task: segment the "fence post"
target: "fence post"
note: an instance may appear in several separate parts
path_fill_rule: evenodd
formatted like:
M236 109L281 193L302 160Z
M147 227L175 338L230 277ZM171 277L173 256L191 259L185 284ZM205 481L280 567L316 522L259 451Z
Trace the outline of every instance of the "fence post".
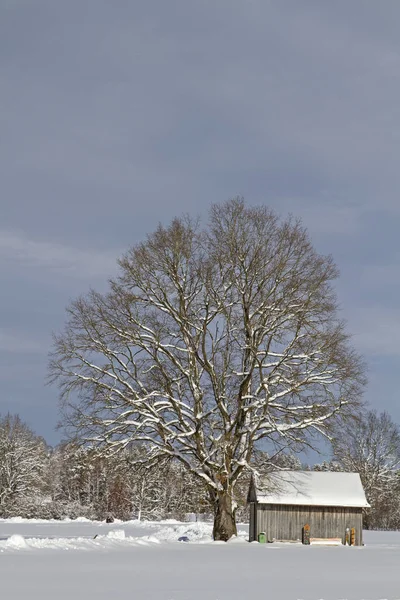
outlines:
M351 546L355 546L356 535L356 531L354 527L350 529L350 544Z
M309 524L307 524L303 527L302 532L302 543L305 545L310 545L310 528Z
M347 526L345 534L345 545L350 545L350 530Z

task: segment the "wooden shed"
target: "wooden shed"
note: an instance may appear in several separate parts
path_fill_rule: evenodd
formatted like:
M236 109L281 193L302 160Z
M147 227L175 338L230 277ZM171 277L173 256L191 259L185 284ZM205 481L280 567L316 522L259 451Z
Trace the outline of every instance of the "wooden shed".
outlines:
M368 506L359 473L292 471L276 471L263 478L252 478L249 491L250 514L249 541L257 540L260 533L265 532L267 541L293 541L302 540L303 528L309 524L311 543L339 539L346 544L346 534L355 528L355 539L352 540L355 545L362 545L362 511Z

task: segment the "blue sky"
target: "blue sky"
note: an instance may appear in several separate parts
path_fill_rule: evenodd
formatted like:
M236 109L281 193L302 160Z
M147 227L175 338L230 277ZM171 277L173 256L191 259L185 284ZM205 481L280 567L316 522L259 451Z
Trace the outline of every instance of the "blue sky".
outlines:
M303 219L319 252L332 253L342 273L337 285L342 310L357 349L365 356L369 367L369 384L366 396L372 407L388 411L400 423L397 381L400 364L399 292L400 168L400 3L396 0L314 0L168 0L2 0L0 7L0 384L0 413L16 412L51 443L57 443L57 389L44 386L51 333L63 327L67 302L90 288L105 289L107 278L116 273L116 257L161 223L183 212L205 215L210 204L242 194L250 204L264 203L284 214L291 212Z

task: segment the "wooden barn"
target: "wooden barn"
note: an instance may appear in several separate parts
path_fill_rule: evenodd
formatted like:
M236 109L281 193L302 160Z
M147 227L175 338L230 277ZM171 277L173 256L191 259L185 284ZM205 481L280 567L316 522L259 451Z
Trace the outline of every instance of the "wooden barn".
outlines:
M360 478L358 473L293 471L278 471L270 473L266 478L253 478L249 490L250 516L249 537L250 541L259 540L259 534L265 533L266 541L298 541L303 539L305 526L310 526L307 534L312 543L349 543L351 532L353 535L351 541L354 545L362 545L362 511L368 506Z

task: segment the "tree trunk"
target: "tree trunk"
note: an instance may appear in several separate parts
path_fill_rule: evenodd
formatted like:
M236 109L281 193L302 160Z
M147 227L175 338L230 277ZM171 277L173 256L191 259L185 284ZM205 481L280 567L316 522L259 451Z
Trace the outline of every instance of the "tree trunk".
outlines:
M237 535L237 531L235 517L235 510L233 507L232 495L231 490L225 490L216 493L214 497L215 508L214 509L214 516L213 539L221 541L228 541L232 536Z

